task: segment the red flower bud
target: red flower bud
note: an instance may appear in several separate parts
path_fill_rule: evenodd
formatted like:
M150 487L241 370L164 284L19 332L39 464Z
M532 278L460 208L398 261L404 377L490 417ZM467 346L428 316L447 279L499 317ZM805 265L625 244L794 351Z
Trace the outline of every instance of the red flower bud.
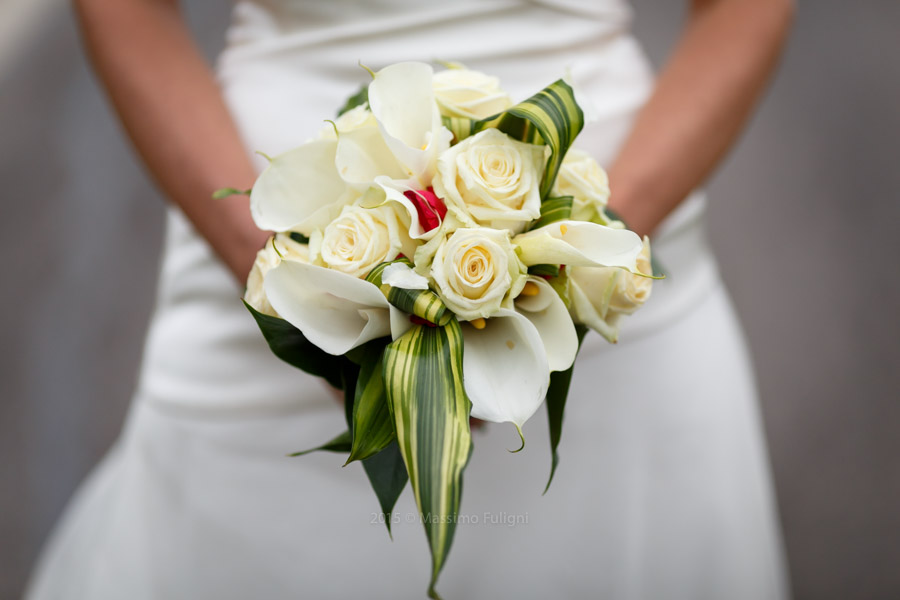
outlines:
M426 190L410 191L404 192L404 196L411 201L416 208L420 224L426 232L438 227L446 215L447 209L443 201L434 194L432 186Z

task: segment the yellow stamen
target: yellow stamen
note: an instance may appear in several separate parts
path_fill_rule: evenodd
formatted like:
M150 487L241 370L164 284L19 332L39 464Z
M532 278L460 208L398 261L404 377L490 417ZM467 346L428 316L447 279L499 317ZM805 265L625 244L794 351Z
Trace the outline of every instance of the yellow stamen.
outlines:
M565 224L561 224L560 227L560 232L563 236L564 235L566 234L568 229L566 225Z
M428 146L427 142L420 147L420 151L421 150L425 151Z
M527 281L521 291L521 295L526 296L535 296L540 293L540 289L537 284L532 281Z
M471 320L469 323L475 328L479 330L483 330L486 326L486 322L484 318L476 318L478 319Z

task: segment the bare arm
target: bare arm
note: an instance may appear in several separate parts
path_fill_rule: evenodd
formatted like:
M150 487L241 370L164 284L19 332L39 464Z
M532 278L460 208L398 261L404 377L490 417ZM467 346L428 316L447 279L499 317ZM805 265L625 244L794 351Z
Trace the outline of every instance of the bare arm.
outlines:
M789 28L793 9L792 0L692 0L686 29L660 76L655 91L641 112L617 159L609 170L613 191L610 207L623 216L631 228L642 234L651 232L669 212L709 175L736 140L773 70Z
M245 197L233 197L223 200L211 200L213 190L227 185L251 187L255 173L210 70L192 41L180 14L177 0L74 0L86 44L94 66L128 134L162 191L183 210L240 282L245 280L257 251L263 244L267 234L254 227Z

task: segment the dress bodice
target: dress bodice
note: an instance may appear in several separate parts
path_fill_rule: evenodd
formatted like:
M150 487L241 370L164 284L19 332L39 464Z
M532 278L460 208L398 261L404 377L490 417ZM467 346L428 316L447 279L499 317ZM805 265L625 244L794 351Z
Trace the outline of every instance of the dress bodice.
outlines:
M605 141L592 149L601 160L609 158L621 135L622 118L634 113L652 88L652 73L639 48L629 34L630 8L621 0L462 0L451 2L443 0L341 0L325 2L303 2L295 0L246 0L236 3L227 47L219 62L219 72L229 101L247 121L244 127L250 146L270 154L291 148L308 137L368 78L359 63L375 69L403 60L456 61L499 77L502 84L514 100L523 100L571 70L576 81L584 87L594 103L599 120L618 123L606 128ZM274 132L267 114L297 115ZM266 124L256 120L252 112L257 112Z

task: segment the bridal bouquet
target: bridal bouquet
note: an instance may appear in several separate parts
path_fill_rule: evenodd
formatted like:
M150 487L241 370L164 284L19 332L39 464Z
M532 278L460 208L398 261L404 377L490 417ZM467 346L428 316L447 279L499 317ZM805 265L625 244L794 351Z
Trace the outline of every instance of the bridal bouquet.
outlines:
M436 74L428 64L409 62L384 67L313 140L271 159L250 192L251 213L259 228L276 232L260 252L247 282L246 302L275 355L345 391L348 430L317 449L348 452L347 462L361 461L377 495L389 529L395 501L409 480L421 515L433 560L429 595L436 598L435 583L451 545L460 505L462 475L471 451L470 417L514 425L524 445L522 425L546 402L551 430L552 477L573 361L588 327L614 343L620 317L638 309L649 295L652 281L649 244L607 214L608 182L604 172L590 156L570 148L585 121L572 88L562 79L515 105L493 77L455 65Z

